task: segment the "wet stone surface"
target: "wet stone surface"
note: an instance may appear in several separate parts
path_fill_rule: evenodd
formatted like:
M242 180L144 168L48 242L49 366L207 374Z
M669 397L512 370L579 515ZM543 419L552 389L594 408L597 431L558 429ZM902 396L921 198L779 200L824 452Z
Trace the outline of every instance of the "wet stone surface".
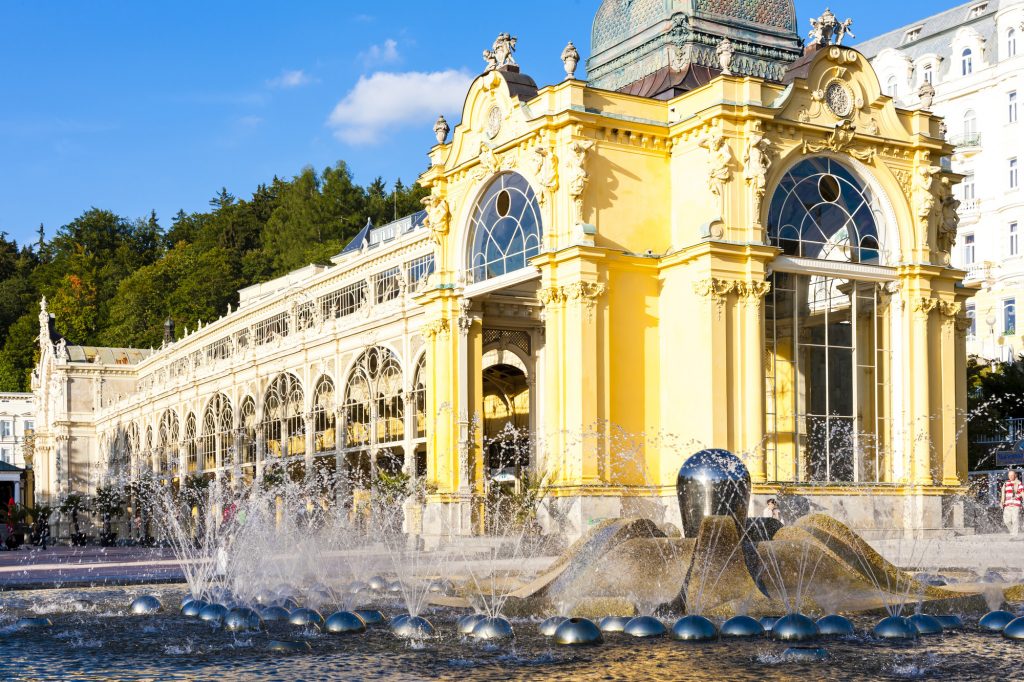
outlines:
M179 588L107 588L0 593L0 680L126 680L301 679L332 680L370 679L413 680L425 679L492 680L498 679L605 680L790 680L909 679L988 680L1024 654L1023 644L977 630L977 617L966 619L966 630L898 644L876 640L864 634L874 623L856 619L857 637L820 642L829 654L826 661L787 660L783 655L788 645L767 639L723 641L694 645L669 639L640 640L618 633L607 633L603 645L584 648L561 648L537 633L537 621L513 620L517 639L499 644L476 642L457 634L456 623L459 613L439 611L428 613L440 636L425 643L399 641L384 627L372 627L366 634L342 637L275 622L259 633L233 633L175 612L140 617L128 614L128 604L141 594L155 594L166 604L180 604L183 593ZM47 628L16 630L15 623L25 617L47 617L54 623ZM270 652L274 640L309 642L309 651Z

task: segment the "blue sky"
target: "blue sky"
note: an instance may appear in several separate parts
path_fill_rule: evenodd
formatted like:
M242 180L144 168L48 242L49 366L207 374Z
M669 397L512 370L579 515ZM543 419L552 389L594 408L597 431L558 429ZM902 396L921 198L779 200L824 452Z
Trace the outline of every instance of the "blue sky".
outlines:
M437 113L442 110L455 125L467 83L485 66L480 54L501 30L519 37L518 62L542 85L558 81L564 74L558 55L570 38L587 57L591 22L600 0L518 0L511 2L392 0L386 2L225 0L112 1L0 0L0 185L0 229L22 241L33 239L38 224L45 224L48 236L92 205L135 218L155 210L166 228L177 209L204 210L221 186L244 198L275 175L290 177L307 165L320 168L345 159L362 183L381 176L411 183L424 168ZM857 39L865 39L960 3L913 0L905 2L858 2L832 8L841 16L853 15ZM796 2L802 32L826 3L800 1Z

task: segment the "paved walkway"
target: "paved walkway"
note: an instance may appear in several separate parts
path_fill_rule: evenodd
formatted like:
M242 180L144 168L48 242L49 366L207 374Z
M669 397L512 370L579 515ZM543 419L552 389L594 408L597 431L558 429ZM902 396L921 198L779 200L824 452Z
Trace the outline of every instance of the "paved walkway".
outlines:
M961 570L972 571L981 576L990 570L1003 574L1008 580L1020 579L1024 569L1024 534L1016 537L1003 533L999 534L969 535L938 539L895 539L871 540L870 544L889 561L900 567L914 567L919 570L940 572Z
M55 587L71 587L184 582L184 575L170 548L108 547L54 547L44 551L36 548L0 552L0 590L41 589ZM1009 581L1024 580L1024 535L1014 539L1007 534L991 534L938 539L895 539L873 540L869 543L888 560L900 567L926 571L972 571L980 576L993 569ZM518 567L533 571L542 570L555 557L535 557L527 561L520 561ZM479 560L472 551L461 557L454 557L448 565L449 570L458 571L462 563L474 564ZM487 561L489 568L494 569L493 562ZM382 563L387 563L387 557L381 556Z
M55 547L44 550L34 548L0 552L0 590L25 589L37 589L51 587L94 586L106 584L141 584L163 582L184 582L184 576L170 549L121 547L115 548L83 547Z

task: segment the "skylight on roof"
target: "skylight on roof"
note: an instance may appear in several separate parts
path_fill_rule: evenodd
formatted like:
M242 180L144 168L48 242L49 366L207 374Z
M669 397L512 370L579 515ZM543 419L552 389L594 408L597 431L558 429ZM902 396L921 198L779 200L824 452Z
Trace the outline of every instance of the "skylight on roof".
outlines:
M904 39L904 43L908 43L913 42L919 39L921 34L922 28L923 27L919 26L909 30L905 34Z
M971 19L979 17L987 11L988 7L988 2L984 2L972 6L969 10L968 18Z

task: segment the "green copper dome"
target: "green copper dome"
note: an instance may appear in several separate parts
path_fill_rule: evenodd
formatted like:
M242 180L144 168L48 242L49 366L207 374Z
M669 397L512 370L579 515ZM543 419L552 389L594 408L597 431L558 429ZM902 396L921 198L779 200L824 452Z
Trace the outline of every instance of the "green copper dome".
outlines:
M798 34L795 6L792 0L603 0L594 20L592 35L592 55L588 62L588 73L592 86L615 90L636 90L635 84L663 72L684 73L694 66L701 67L701 73L718 73L719 63L716 48L724 37L731 41L734 51L731 71L738 75L752 75L780 81L788 64L802 56L802 42ZM667 78L663 75L653 79L662 82Z

